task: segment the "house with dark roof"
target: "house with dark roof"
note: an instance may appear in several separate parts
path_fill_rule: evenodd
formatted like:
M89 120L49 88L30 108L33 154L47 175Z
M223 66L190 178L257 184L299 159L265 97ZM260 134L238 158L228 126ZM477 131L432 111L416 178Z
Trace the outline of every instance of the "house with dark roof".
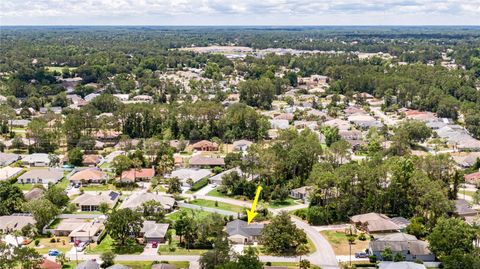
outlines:
M398 254L402 255L406 261L411 261L420 260L426 262L430 262L435 261L435 256L429 249L427 241L418 240L415 236L403 233L393 233L373 240L369 242L369 251L372 255L376 256L378 260L383 260L382 253L385 249L389 248L392 252L394 256Z
M372 212L370 213L357 215L350 217L351 222L358 226L362 229L369 233L379 233L398 232L400 229L399 225L393 222L390 218L383 214L382 214Z
M7 166L14 162L18 161L20 159L20 155L16 154L13 154L0 152L0 167Z
M161 243L167 242L165 237L169 226L169 224L161 223L157 223L154 221L149 221L147 220L143 222L143 226L140 232L140 236L143 237L146 243L150 243L154 242Z
M189 161L189 166L193 168L212 167L218 166L222 167L226 165L225 164L224 158L218 157L210 157L198 155L191 157Z
M193 150L202 151L218 151L219 146L218 145L217 143L208 141L207 140L203 140L191 145L191 146Z
M264 224L254 223L249 224L245 221L237 219L226 224L226 231L228 235L228 239L233 243L238 244L243 244L257 242L260 240L264 226Z

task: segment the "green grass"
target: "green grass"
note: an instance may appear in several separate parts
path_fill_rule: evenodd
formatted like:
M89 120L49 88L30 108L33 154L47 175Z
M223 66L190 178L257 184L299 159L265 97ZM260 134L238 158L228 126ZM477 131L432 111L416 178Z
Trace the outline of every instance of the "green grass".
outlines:
M295 267L295 269L299 267L299 264L296 262L271 262L271 265L274 266L285 266L290 269L294 269Z
M198 199L191 201L188 203L204 207L214 208L222 210L230 211L239 213L243 213L245 212L245 208L238 206L225 203L221 202L217 202L217 207L215 201L201 199Z
M20 183L16 183L13 185L19 187L21 191L30 191L33 187L35 184L28 183L24 184Z
M111 235L106 235L103 240L99 244L95 246L91 246L91 248L87 249L86 253L91 254L100 254L109 251L111 251L117 254L139 254L143 252L144 246L142 245L137 244L134 240L128 240L128 241L125 246L116 245L114 240L109 236Z
M217 197L224 198L230 198L238 200L246 201L250 201L251 203L251 200L244 196L238 196L240 195L234 196L230 196L220 192L219 190L218 192L218 188L216 188L207 193L207 196Z
M98 167L102 169L110 168L110 164L106 162L103 163L103 164Z
M270 208L276 209L290 206L298 204L297 203L294 199L290 198L287 198L286 200L281 202L279 201L273 201L268 204Z
M69 183L69 182L65 177L61 179L56 185L63 190L64 190L68 187Z
M464 190L460 190L460 194L463 195L469 196L472 197L476 194L475 193L474 191Z
M171 246L165 244L159 245L158 252L161 255L200 255L209 250L205 249L190 249L188 250L180 245L180 243L176 236L174 236L172 242ZM173 236L175 233L175 231L173 231Z
M201 218L209 216L212 213L204 211L200 211L191 209L184 208L180 208L180 209L166 216L166 218L171 220L174 221L178 220L182 211L185 211L195 215L196 217Z

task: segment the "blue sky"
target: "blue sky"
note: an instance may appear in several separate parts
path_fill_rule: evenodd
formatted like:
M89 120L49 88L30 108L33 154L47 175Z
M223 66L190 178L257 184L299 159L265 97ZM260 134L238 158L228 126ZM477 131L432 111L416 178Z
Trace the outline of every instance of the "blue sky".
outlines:
M480 25L480 0L342 0L336 1L316 0L160 0L0 0L0 25Z

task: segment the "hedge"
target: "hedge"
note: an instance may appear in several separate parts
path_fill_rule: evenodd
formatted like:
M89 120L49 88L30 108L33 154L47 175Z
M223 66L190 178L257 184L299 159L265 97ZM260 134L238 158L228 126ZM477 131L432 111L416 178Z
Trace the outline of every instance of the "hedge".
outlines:
M208 178L204 178L194 184L193 185L190 190L192 191L196 191L206 186L206 184L207 186L209 181Z

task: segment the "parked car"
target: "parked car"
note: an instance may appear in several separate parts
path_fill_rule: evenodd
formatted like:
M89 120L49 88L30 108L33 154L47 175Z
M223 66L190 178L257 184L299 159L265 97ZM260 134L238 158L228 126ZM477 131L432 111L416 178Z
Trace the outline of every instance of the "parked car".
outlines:
M157 248L158 246L158 242L154 241L153 243L152 241L152 248Z
M76 250L77 252L81 252L85 250L86 246L88 246L88 242L80 242L80 243L76 245Z
M59 250L55 249L51 249L48 251L48 255L51 256L56 256L60 255L61 252Z
M363 252L358 252L356 253L355 254L355 258L368 258L369 256L367 253Z

